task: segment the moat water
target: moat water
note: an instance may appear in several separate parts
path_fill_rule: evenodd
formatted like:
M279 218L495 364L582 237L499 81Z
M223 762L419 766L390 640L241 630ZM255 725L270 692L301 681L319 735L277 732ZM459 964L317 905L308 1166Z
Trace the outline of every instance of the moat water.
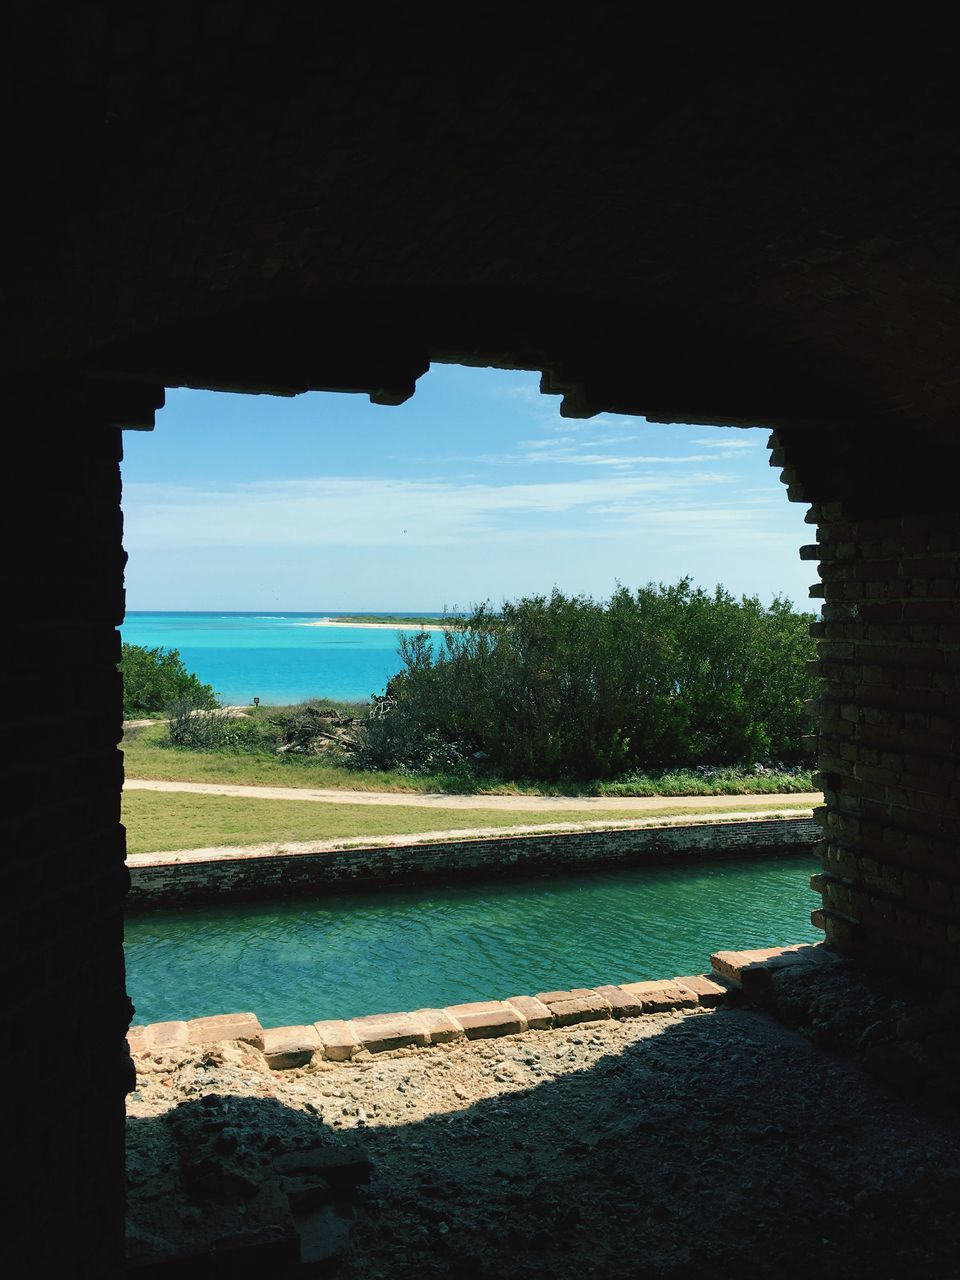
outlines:
M705 971L711 951L803 942L819 938L808 917L817 902L807 883L815 864L810 856L795 854L698 865L631 869L426 889L401 889L289 901L158 911L131 917L126 930L128 985L139 1024L234 1011L254 1011L264 1025L283 1025L536 992L549 989L668 977Z

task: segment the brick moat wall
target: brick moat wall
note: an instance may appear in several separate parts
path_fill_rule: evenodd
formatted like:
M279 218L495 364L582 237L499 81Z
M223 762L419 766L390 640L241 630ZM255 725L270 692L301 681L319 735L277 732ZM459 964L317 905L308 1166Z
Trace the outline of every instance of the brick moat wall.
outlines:
M909 964L928 976L960 983L960 859L958 853L957 799L960 794L960 515L954 511L877 518L849 517L839 503L818 509L818 542L803 553L819 560L824 604L821 622L815 624L821 679L818 752L826 803L822 857L823 922L828 940L845 947L862 947Z
M307 893L326 893L371 888L498 878L558 870L680 862L812 849L821 831L810 818L779 818L744 821L681 822L671 826L415 843L377 847L331 848L310 852L244 853L222 855L139 855L130 859L131 890L127 905L132 908L240 898L262 898Z

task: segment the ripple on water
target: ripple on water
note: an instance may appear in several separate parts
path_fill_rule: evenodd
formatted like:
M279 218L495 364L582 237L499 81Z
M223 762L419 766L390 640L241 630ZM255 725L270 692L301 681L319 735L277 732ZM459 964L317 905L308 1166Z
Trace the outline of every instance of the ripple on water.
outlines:
M656 978L705 969L711 951L805 941L818 937L808 918L814 900L807 884L813 860L806 854L691 866L641 868L428 889L399 889L286 902L183 909L134 916L126 923L128 986L137 1008L136 1022L149 1022L243 1009L253 1010L267 1026L458 1002L568 986Z

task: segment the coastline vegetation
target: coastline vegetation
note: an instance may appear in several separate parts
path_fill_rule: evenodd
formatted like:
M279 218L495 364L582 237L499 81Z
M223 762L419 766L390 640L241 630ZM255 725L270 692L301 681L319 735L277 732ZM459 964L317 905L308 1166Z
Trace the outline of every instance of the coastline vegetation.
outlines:
M205 684L194 674L187 671L177 649L152 648L122 643L119 669L122 677L123 697L123 715L125 719L152 717L166 712L173 702L186 702L197 708L214 708L217 704L216 693L209 684Z
M507 777L545 781L621 779L642 770L709 765L747 765L768 759L797 760L812 722L805 705L817 689L808 667L816 652L808 629L812 619L778 597L767 607L756 596L736 598L719 586L711 594L683 580L676 584L617 590L607 602L555 592L505 603L497 612L484 605L445 630L439 647L424 633L400 635L399 652L403 665L365 721L355 758L359 767L468 770L483 762Z
M445 618L441 642L422 632L400 636L401 672L390 681L385 696L354 704L317 699L293 707L217 708L212 689L185 671L177 651L124 649L125 713L155 714L168 689L168 726L148 727L125 736L126 770L130 777L356 790L476 794L634 796L762 795L813 791L812 773L800 759L802 738L811 724L804 704L816 691L807 666L815 651L808 629L812 615L797 612L783 599L765 606L755 597L734 598L720 587L708 594L684 580L674 586L620 589L606 602L554 593ZM391 615L343 615L370 620Z

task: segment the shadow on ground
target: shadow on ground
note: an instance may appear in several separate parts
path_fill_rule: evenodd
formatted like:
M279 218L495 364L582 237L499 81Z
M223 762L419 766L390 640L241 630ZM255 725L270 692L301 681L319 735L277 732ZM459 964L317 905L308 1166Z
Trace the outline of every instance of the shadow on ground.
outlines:
M842 1276L848 1278L955 1280L960 1242L960 1149L956 1124L899 1099L847 1061L828 1054L758 1013L728 1009L681 1019L582 1070L413 1123L334 1131L315 1115L260 1096L215 1097L184 1103L164 1116L130 1121L131 1212L141 1246L152 1230L202 1235L283 1212L283 1196L252 1187L283 1151L361 1145L373 1164L370 1182L324 1210L346 1224L330 1252L341 1255L336 1274L346 1277L644 1277L698 1278ZM496 1042L504 1067L523 1066L556 1032ZM414 1078L432 1050L405 1059ZM591 1026L572 1029L589 1039Z

